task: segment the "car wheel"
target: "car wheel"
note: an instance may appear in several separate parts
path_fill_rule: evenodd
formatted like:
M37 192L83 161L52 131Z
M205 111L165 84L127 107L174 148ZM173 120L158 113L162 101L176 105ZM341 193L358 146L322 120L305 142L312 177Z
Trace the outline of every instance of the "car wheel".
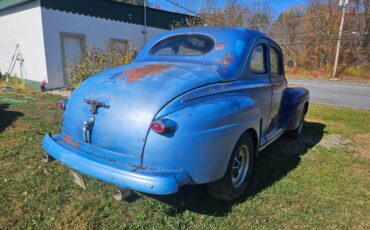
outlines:
M224 201L230 201L236 198L242 194L245 190L250 180L254 163L254 145L250 134L244 134L241 138L237 143L232 153L229 161L227 170L223 178L214 182L207 184L207 188L210 195L217 199Z
M301 115L300 121L299 124L296 129L290 130L288 132L289 136L294 137L292 138L296 138L298 137L302 134L303 130L304 120L305 116L305 112L303 111Z
M54 160L55 159L51 156L45 153L44 153L41 158L41 159L44 163L48 163Z

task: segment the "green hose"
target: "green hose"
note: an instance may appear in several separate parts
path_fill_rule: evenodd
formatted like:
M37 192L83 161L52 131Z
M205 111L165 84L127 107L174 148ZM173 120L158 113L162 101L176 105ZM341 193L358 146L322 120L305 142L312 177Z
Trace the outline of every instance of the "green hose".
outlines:
M31 97L25 94L13 92L7 92L10 94L14 94L19 95L32 100L36 100L36 98Z
M27 103L28 101L29 100L19 99L4 96L0 96L0 101L3 101L14 104L23 103ZM27 95L21 93L11 92L7 92L7 94L13 94L18 95L30 100L36 100L36 98L31 97Z

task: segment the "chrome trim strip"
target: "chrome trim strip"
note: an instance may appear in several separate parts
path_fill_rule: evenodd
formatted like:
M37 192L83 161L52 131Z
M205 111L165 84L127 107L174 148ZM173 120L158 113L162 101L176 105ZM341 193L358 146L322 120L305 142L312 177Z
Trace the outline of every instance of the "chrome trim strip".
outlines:
M219 88L209 88L205 93L204 91L197 93L192 94L194 95L189 95L189 96L182 99L181 103L189 102L188 101L207 96L223 93L239 90L248 89L260 88L267 87L271 87L271 84L264 83L260 84L245 84L235 85L232 83L221 83L220 85L214 86Z
M269 140L268 140L264 143L265 144L259 147L259 151L261 151L265 149L267 147L273 142L279 138L284 132L284 129L281 128L277 131L276 135Z

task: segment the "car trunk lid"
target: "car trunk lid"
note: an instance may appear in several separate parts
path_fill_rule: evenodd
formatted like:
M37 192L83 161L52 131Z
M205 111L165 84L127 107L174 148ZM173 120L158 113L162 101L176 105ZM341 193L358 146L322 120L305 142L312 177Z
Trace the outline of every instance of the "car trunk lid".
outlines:
M192 89L205 85L220 82L221 78L213 68L194 64L157 62L138 62L108 70L92 76L80 85L72 94L66 107L62 129L63 133L76 141L83 142L102 150L95 153L113 160L123 161L140 166L143 149L150 124L157 113L169 102L176 97Z

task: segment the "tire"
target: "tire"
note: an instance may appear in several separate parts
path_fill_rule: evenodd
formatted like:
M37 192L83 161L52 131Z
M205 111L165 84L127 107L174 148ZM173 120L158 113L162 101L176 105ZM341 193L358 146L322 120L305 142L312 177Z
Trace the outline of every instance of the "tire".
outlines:
M287 132L290 137L295 138L297 138L302 135L304 122L305 115L305 111L302 111L302 112L299 124L296 129L290 130Z
M207 188L210 195L215 198L219 200L226 201L230 201L240 196L246 189L250 180L252 174L255 156L254 151L255 147L253 143L251 135L247 133L242 136L237 143L231 155L226 172L223 178L214 182L207 184Z
M45 153L44 153L41 158L41 159L44 163L48 163L54 160L55 159L51 156Z

